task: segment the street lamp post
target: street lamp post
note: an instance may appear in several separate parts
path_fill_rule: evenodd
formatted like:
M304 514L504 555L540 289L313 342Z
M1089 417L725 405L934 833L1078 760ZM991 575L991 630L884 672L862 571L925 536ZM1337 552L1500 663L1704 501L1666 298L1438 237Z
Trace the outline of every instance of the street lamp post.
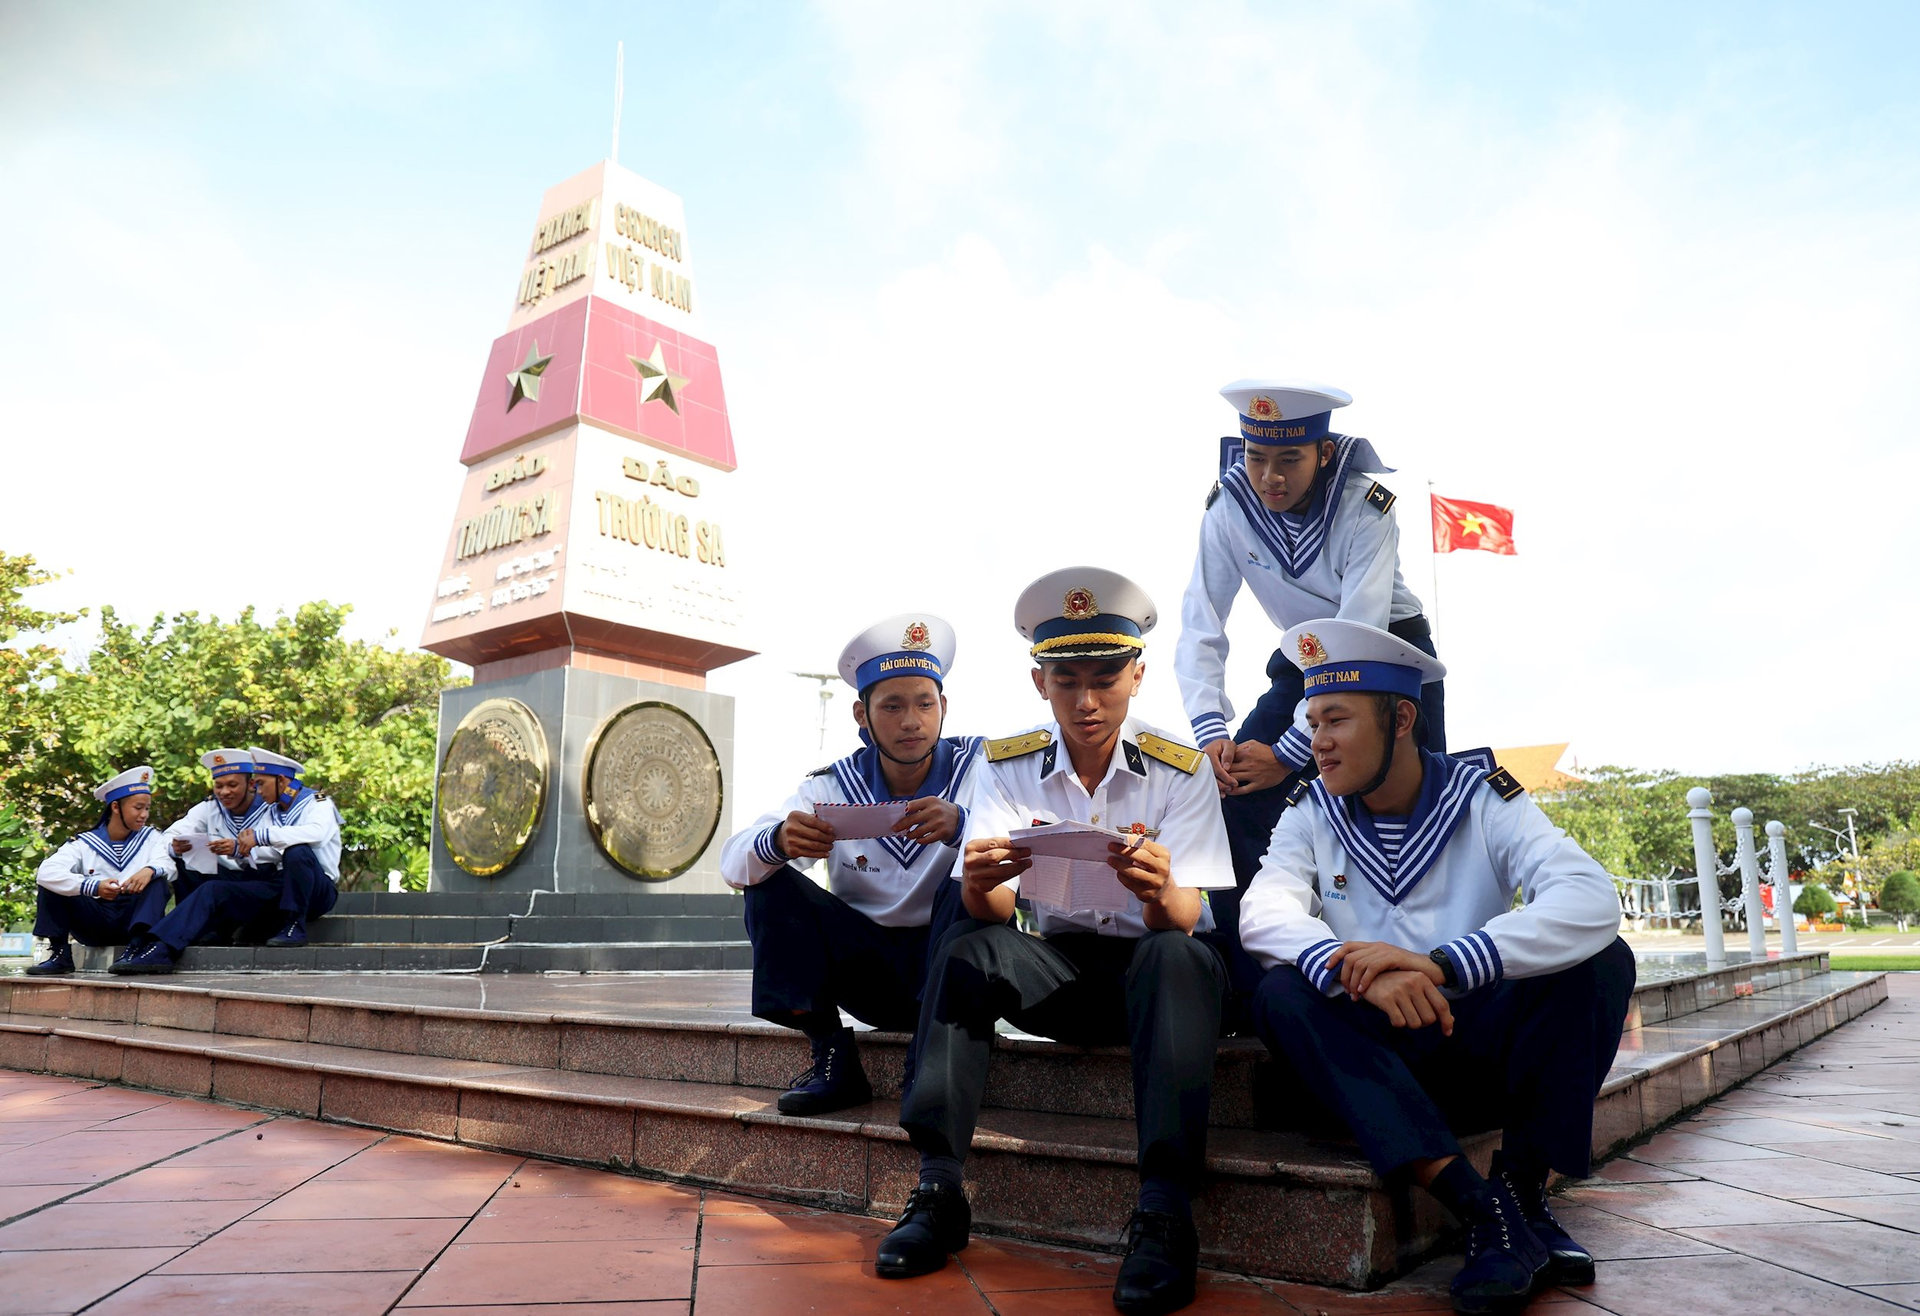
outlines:
M1837 842L1845 840L1852 859L1852 874L1856 883L1856 902L1864 899L1864 882L1860 875L1860 857L1854 819L1858 809L1852 807L1843 807L1835 811L1846 817L1847 826L1844 832L1810 819L1808 824L1834 836ZM1865 917L1862 909L1861 918Z

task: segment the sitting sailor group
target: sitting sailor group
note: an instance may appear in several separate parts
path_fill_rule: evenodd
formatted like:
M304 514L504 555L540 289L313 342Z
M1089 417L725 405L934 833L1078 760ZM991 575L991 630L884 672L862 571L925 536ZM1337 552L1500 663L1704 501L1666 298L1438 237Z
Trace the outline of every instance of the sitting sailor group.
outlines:
M71 943L124 946L109 972L126 975L170 973L188 946L230 937L259 940L272 947L295 947L307 944L306 921L325 914L336 902L342 837L340 815L330 799L303 783L301 763L265 749L213 749L200 759L211 775L212 793L163 832L148 825L152 802L152 768L143 765L122 772L93 790L104 807L100 821L43 861L37 871L35 935L50 943L50 955L25 971L42 977L74 971Z
M1330 433L1329 412L1351 400L1334 389L1242 381L1223 390L1241 416L1235 457L1208 505L1175 668L1200 749L1130 716L1157 611L1142 588L1114 572L1083 566L1046 574L1021 593L1013 612L1050 718L1028 732L989 741L943 735L955 634L927 612L891 617L852 640L841 657L864 747L803 780L791 798L725 843L722 874L745 893L755 1015L807 1034L815 1062L778 1101L786 1114L821 1114L867 1103L873 1093L841 1010L873 1027L913 1031L898 1118L921 1162L917 1188L875 1256L878 1275L897 1280L936 1271L968 1244L972 1212L963 1186L997 1022L1067 1043L1132 1048L1139 1190L1112 1299L1123 1313L1168 1313L1193 1302L1200 1245L1191 1203L1203 1191L1212 1071L1223 1020L1255 1030L1293 1081L1282 1117L1330 1116L1346 1127L1382 1178L1423 1186L1466 1228L1466 1259L1451 1289L1460 1313L1515 1312L1546 1285L1592 1283L1593 1258L1555 1221L1545 1188L1552 1174L1589 1174L1594 1100L1615 1056L1635 977L1610 876L1552 823L1485 751L1445 754L1441 677L1429 630L1400 578L1390 492L1346 477L1379 466L1370 444ZM1223 685L1226 609L1244 581L1284 635L1267 672L1274 687L1231 741ZM1079 901L1022 831L1054 822L1104 827L1115 898ZM1486 1178L1462 1156L1458 1135L1498 1127L1505 1137Z

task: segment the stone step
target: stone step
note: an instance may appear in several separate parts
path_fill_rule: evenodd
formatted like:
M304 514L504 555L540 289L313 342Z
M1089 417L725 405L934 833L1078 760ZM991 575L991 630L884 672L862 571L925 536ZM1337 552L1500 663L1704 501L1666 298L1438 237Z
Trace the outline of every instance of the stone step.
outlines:
M896 1213L916 1177L916 1160L898 1128L892 1100L814 1120L779 1116L753 1068L767 1039L727 1024L627 1022L612 1016L499 1017L491 1011L387 1008L328 999L195 989L187 985L13 980L1 983L0 1066L116 1081L531 1154L632 1168L639 1172L882 1215ZM1443 1221L1426 1195L1397 1193L1377 1182L1353 1149L1296 1132L1221 1127L1210 1137L1209 1179L1197 1207L1206 1265L1326 1284L1366 1287L1416 1259L1436 1244ZM1622 1057L1598 1104L1594 1146L1604 1152L1709 1098L1885 998L1884 975L1828 972L1691 1012L1684 1024L1636 1024L1624 1036ZM1110 1248L1136 1188L1131 1117L1009 1108L999 1087L991 1092L968 1167L979 1226L1027 1238ZM1044 1054L1079 1074L1092 1054L1017 1039L1001 1046L1016 1075ZM732 1072L718 1067L714 1036L732 1040ZM1469 1144L1482 1167L1496 1140L1487 1136Z
M503 917L508 916L598 916L679 914L740 917L743 901L731 893L678 893L655 890L636 884L639 889L626 893L478 892L474 893L354 891L340 893L334 913L341 915L384 914Z
M493 942L556 944L600 943L711 942L744 939L744 925L736 910L731 917L703 915L585 915L485 916L333 913L312 921L308 928L310 941L332 944L482 944Z
M207 945L190 947L177 963L175 978L200 973L400 972L513 973L647 973L742 970L751 968L751 947L747 941L535 943L331 943L315 940L303 948ZM104 972L119 952L117 948L74 945L76 964L84 973Z

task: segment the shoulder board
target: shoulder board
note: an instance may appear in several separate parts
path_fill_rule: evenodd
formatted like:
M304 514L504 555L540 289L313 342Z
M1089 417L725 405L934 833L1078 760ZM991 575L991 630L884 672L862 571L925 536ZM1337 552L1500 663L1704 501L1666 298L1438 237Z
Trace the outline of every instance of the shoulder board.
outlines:
M1041 729L1015 736L985 741L985 751L989 762L999 762L1024 756L1041 750L1052 742L1051 732Z
M328 793L324 792L315 792L313 798L320 800L327 800L329 797Z
M1484 779L1498 793L1503 800L1510 800L1524 793L1526 788L1505 768L1496 766Z
M1205 508L1210 509L1221 493L1223 487L1217 480L1213 485L1208 494L1205 501Z
M1290 787L1286 789L1283 798L1288 807L1299 805L1310 793L1314 777L1298 774Z
M832 765L828 765L814 770L807 773L805 777L814 778L830 775L833 770Z
M1383 514L1389 512L1396 500L1396 495L1377 482L1373 482L1370 487L1366 496L1366 502L1374 507Z
M1141 733L1136 739L1142 751L1149 756L1189 774L1194 773L1207 756L1201 751L1150 733Z

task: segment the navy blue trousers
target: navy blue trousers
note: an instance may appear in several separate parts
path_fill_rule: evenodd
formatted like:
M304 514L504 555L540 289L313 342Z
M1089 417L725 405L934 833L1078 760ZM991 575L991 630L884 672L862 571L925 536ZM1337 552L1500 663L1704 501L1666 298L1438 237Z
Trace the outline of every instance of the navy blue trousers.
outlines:
M839 1008L874 1028L912 1032L919 1015L919 999L926 979L928 949L964 912L959 881L943 881L937 891L929 926L891 927L880 925L789 865L745 890L745 923L754 954L751 1010L755 1016L788 1027L800 1027L805 1016L837 1028Z
M203 878L152 931L154 938L166 944L176 957L190 946L239 931L275 932L294 919L314 919L328 912L337 901L338 891L307 845L295 845L283 851L281 867L241 870L248 876L228 878L224 873Z
M1171 1178L1191 1191L1197 1188L1204 1164L1213 1072L1226 972L1218 955L1206 944L1179 931L1155 931L1137 939L1075 932L1043 939L1001 924L969 920L956 923L935 952L919 1023L919 1071L899 1119L913 1146L925 1155L965 1158L970 1148L987 1082L995 1020L1005 1018L1024 1031L1076 1045L1130 1047L1140 1174Z
M163 921L170 895L164 876L155 876L141 892L106 901L91 896L54 894L43 887L36 888L36 915L33 935L53 941L76 939L89 946L123 945Z
M1282 1116L1332 1115L1345 1125L1382 1177L1415 1162L1460 1154L1456 1134L1500 1128L1506 1154L1522 1165L1584 1178L1590 1171L1594 1101L1616 1054L1635 979L1633 952L1618 938L1594 957L1558 972L1527 979L1504 979L1452 1002L1454 1034L1444 1038L1437 1025L1419 1029L1395 1028L1378 1008L1343 995L1324 997L1294 966L1277 966L1263 978L1253 1004L1254 1024L1270 1051L1291 1069L1292 1083L1275 1085L1290 1101Z

